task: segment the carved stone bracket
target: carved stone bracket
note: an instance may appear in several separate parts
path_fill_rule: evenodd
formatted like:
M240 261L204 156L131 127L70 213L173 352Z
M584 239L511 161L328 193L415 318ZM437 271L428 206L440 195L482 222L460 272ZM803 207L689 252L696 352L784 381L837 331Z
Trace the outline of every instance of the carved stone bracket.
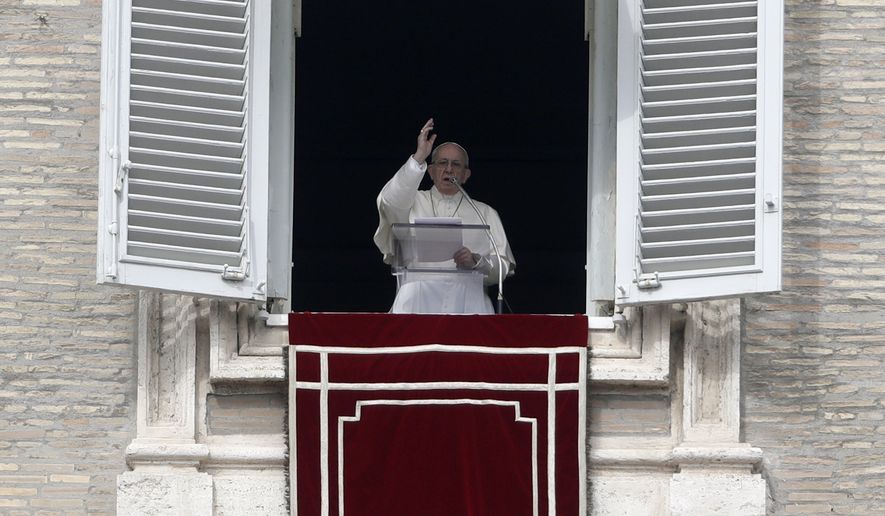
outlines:
M210 347L210 366L209 377L212 382L275 381L285 381L284 347L288 345L287 327L268 327L257 315L258 309L252 304L227 301L211 300L209 319Z
M685 325L683 414L682 441L686 443L698 442L705 443L738 443L740 426L739 402L740 390L740 300L734 299L690 304L688 308Z
M643 384L648 385L667 385L669 381L670 333L670 305L657 305L640 308L628 308L625 312L627 324L618 326L613 330L592 330L589 334L590 360L590 382Z
M141 292L139 296L138 335L137 440L158 439L183 443L194 443L194 438L196 310L190 297Z
M196 344L196 307L191 297L142 291L139 295L137 344L138 350L137 427L136 438L127 446L126 459L132 470L117 476L117 514L188 514L198 516L212 514L212 478L196 469L209 455L209 449L195 440Z
M679 468L670 481L670 513L675 514L736 514L761 515L766 513L766 484L759 474L752 472L762 462L762 451L740 441L740 299L728 299L689 304L685 321L685 346L683 360L681 443L672 451L672 460Z

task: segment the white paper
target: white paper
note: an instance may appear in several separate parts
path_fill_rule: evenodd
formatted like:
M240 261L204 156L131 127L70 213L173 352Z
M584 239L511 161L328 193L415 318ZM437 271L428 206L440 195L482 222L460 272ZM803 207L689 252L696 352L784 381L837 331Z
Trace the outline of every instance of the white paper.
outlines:
M417 250L417 259L421 262L444 262L449 261L453 263L453 257L456 251L463 247L463 232L461 226L461 219L456 217L430 217L426 218L416 218L414 223L418 225L423 224L446 225L451 227L415 228L415 239Z

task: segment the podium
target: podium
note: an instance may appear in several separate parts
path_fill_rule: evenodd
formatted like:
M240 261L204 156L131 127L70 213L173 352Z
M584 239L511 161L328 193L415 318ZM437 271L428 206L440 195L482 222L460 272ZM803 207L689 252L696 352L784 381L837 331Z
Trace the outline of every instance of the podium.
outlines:
M454 253L462 247L467 247L477 254L488 255L490 246L487 235L490 226L477 224L443 223L395 223L391 225L392 248L395 252L391 270L397 281L397 297L392 312L397 313L492 313L491 305L484 293L484 273L479 270L457 268L453 258Z
M290 472L294 513L300 516L426 515L583 515L586 511L585 417L587 319L583 316L510 315L441 315L358 313L292 313L289 320L290 350Z

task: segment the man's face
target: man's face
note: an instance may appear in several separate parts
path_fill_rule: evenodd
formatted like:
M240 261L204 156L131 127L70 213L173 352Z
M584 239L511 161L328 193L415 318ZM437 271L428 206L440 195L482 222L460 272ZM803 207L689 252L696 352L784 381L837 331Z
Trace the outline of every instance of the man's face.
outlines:
M437 189L442 193L447 195L451 195L459 191L457 187L449 181L449 177L454 177L462 184L466 183L471 173L470 169L466 165L466 160L464 155L459 148L453 145L443 145L437 151L436 156L432 163L428 166L428 171Z

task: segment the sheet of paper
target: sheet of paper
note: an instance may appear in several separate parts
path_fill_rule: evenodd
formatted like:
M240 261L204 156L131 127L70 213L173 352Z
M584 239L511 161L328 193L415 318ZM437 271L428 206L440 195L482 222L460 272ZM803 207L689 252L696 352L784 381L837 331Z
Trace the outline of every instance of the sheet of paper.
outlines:
M460 218L452 217L415 218L415 225L425 224L444 225L448 227L439 227L415 228L415 240L417 248L417 259L421 262L442 262L451 261L455 252L463 246L463 237Z

